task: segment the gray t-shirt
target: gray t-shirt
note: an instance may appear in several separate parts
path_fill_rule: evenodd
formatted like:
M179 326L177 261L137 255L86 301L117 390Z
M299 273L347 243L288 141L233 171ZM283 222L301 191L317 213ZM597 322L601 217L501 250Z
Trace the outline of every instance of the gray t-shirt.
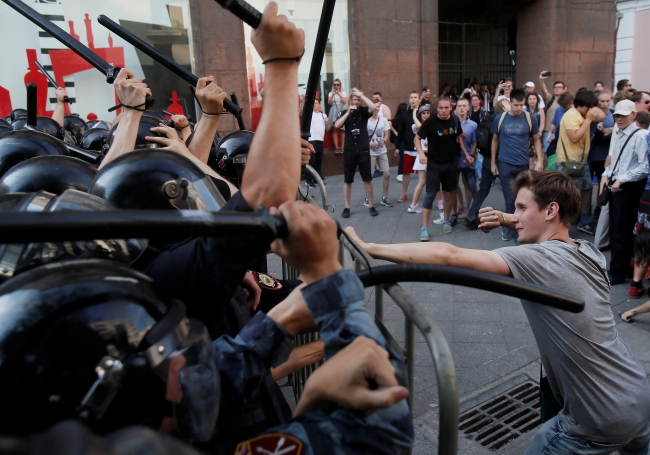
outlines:
M610 287L604 275L605 258L591 243L583 240L573 240L581 246L577 249L561 241L554 240L541 243L495 250L507 263L514 278L524 281L579 295L585 299L585 310L576 314L521 300L536 340L544 367L553 393L564 404L558 418L569 433L594 442L611 443L623 443L638 435L650 423L650 387L643 368L624 342L619 338L610 304Z
M524 166L529 164L529 145L530 137L539 133L539 128L536 121L532 117L530 128L525 114L523 111L519 116L513 116L508 113L499 114L494 119L491 131L494 134L499 136L499 145L498 160L516 166ZM499 131L498 125L502 116L506 116Z

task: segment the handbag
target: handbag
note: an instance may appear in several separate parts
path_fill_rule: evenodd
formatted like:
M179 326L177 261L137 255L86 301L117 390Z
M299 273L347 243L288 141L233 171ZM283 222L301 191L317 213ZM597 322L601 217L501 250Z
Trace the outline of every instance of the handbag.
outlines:
M586 147L586 139L583 148L583 152L581 161L571 160L567 159L561 163L564 172L571 177L579 178L584 176L585 168L585 162L584 162ZM565 157L568 158L565 145L562 139L560 138Z
M542 375L542 366L540 363L540 378L539 382L540 392L540 421L543 423L557 416L564 406L556 398L552 391L547 377Z
M603 206L607 204L611 195L611 184L614 182L610 182L608 178L602 193L598 197L598 201L597 201L600 206ZM612 177L616 170L625 149L628 143L632 137L636 132L640 130L640 127L630 134L622 147L614 167L612 170Z

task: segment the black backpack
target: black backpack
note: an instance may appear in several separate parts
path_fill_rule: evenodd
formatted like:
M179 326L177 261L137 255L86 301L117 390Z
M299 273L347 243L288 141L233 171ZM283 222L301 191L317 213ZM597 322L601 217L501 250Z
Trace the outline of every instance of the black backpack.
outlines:
M492 126L496 113L490 113L480 122L475 133L477 142L477 146L479 150L490 150L492 139L492 135L491 130Z

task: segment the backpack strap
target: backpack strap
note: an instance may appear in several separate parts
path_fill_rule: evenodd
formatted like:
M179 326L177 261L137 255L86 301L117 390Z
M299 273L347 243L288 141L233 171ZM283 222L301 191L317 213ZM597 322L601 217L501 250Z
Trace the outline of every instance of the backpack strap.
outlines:
M526 118L528 124L529 130L529 136L532 137L533 133L531 116L529 112L525 110L523 112Z
M497 135L500 135L500 130L503 123L506 117L507 113L508 112L503 112L499 120L497 128Z

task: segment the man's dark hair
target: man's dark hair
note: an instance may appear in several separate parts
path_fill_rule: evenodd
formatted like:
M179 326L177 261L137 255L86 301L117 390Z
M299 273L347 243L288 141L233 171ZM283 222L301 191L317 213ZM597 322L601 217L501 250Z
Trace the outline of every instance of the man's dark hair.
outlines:
M574 95L570 92L567 91L562 94L558 97L558 106L563 107L561 108L567 109L570 107L573 102L574 98Z
M650 127L650 113L645 111L638 111L635 120L640 128L646 130Z
M566 84L562 81L558 81L560 80L553 82L553 87L558 84L562 84L563 88L565 89L567 88Z
M637 103L641 102L643 98L643 95L647 93L648 92L640 91L636 91L631 95L629 99L634 102Z
M481 96L476 93L473 93L470 98L470 101L475 97L479 99L480 101L481 97Z
M594 85L594 86L598 84L602 85L604 88L604 83L601 81L599 80L595 82Z
M542 172L532 171L525 171L518 174L511 186L516 194L520 189L525 188L531 192L540 209L545 209L551 202L556 202L559 207L560 222L567 227L571 226L571 223L580 211L581 195L578 186L566 173L559 171L546 171Z
M620 90L614 95L613 100L614 105L615 105L620 101L629 99L630 97L628 93L622 90Z
M444 96L445 97L441 97L438 101L438 103L442 102L446 102L450 103L451 106L452 102L452 101L450 97Z
M625 86L626 85L630 82L629 81L628 79L622 79L618 81L616 85L617 90L623 90Z
M424 92L428 90L429 90L429 86L423 86L422 91Z
M598 98L594 91L587 90L582 90L577 92L573 101L573 105L577 108L582 107L587 107L591 108L597 106L598 102Z
M510 94L510 99L512 100L521 101L525 101L526 97L526 93L524 90L520 89L514 89Z
M375 95L380 95L378 96L382 97L384 96L380 93L382 92L377 91L373 93L373 97Z

